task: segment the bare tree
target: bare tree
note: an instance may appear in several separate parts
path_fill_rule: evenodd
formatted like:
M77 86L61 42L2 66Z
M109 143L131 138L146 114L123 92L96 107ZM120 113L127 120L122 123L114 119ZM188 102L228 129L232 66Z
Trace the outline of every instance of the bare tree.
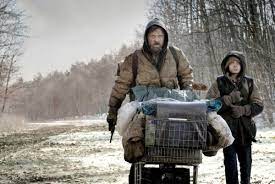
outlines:
M247 55L248 61L248 74L256 78L265 99L267 109L271 109L268 116L272 117L272 112L275 108L274 106L275 92L274 88L275 84L275 73L274 69L275 61L275 36L274 11L275 13L274 1L270 0L191 0L187 0L183 1L179 0L156 0L151 6L148 18L157 17L165 22L172 37L172 42L183 49L194 67L195 79L210 84L213 79L220 73L219 64L224 54L229 50L241 50Z
M16 9L16 0L0 0L0 101L2 105L1 111L4 112L6 104L8 99L9 93L9 85L11 84L12 80L16 79L17 75L16 74L18 70L18 66L16 64L16 59L20 54L20 49L22 45L24 38L25 38L24 33L26 29L25 25L23 23L23 12Z

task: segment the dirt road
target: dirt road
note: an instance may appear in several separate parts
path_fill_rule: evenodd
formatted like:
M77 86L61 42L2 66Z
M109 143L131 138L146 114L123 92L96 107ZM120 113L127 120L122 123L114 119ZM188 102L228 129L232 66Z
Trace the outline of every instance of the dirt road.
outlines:
M96 157L86 160L83 165L81 158L86 158L97 153L102 153L105 151L111 151L118 148L112 148L112 146L117 147L115 143L108 148L102 148L98 142L99 135L108 133L101 131L106 127L82 126L58 125L60 126L52 126L41 128L34 130L25 130L24 132L7 135L0 137L0 183L6 184L11 183L93 183L97 183L101 180L105 183L103 178L107 177L108 179L106 183L112 181L116 182L119 178L118 176L126 174L127 170L108 171L100 172L100 167L98 170L87 162L96 161ZM102 141L107 142L108 135L102 137L107 141L101 140ZM113 173L117 171L117 175Z
M105 123L99 123L95 125L76 126L71 124L64 124L45 126L31 125L37 129L28 129L21 132L7 135L0 135L0 184L19 183L23 184L32 183L46 184L53 183L90 183L103 184L107 183L118 184L126 184L128 172L130 165L123 160L123 152L120 138L116 132L112 144L109 143L109 132L106 131ZM273 177L275 157L275 136L272 130L258 133L261 141L253 146L253 159L252 184L268 184L275 183ZM224 172L221 150L216 157L204 157L203 162L199 168L199 184L209 184L219 184L224 183Z

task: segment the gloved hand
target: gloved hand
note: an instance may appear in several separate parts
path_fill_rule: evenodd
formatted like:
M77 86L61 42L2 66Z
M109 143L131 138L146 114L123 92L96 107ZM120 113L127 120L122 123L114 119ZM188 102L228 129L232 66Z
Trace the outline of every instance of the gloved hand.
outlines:
M193 82L192 85L192 89L194 90L198 90L205 91L209 88L205 85L206 84L200 83Z
M244 116L249 116L251 114L251 110L250 105L241 106L231 105L232 115L233 118L241 118L239 117L246 115Z
M115 128L116 123L117 119L117 110L112 108L110 108L108 112L107 119L108 125L109 127L109 131L113 131Z
M232 91L229 95L225 95L222 97L225 104L229 106L232 104L236 103L241 101L242 99L240 91Z

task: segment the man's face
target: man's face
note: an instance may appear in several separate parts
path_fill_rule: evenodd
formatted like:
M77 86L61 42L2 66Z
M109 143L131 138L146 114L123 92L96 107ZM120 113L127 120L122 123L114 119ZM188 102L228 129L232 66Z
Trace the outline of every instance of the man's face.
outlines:
M163 46L164 42L164 34L161 28L157 28L157 29L153 31L148 34L148 43L150 48L153 53L159 53L161 50Z
M234 56L230 57L229 58L227 62L229 62L229 71L233 74L237 74L239 73L241 69L240 60L236 57L232 57Z

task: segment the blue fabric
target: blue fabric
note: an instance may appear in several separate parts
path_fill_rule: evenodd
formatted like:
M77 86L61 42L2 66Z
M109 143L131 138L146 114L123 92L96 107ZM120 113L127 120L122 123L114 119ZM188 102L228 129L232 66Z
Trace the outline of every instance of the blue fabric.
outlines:
M208 110L209 112L213 112L214 111L218 112L219 110L222 106L222 102L221 101L216 99L217 100L210 100L206 101Z
M149 102L151 101L147 101L143 103L142 102L141 108L143 113L146 115L156 116L157 110L157 103Z

